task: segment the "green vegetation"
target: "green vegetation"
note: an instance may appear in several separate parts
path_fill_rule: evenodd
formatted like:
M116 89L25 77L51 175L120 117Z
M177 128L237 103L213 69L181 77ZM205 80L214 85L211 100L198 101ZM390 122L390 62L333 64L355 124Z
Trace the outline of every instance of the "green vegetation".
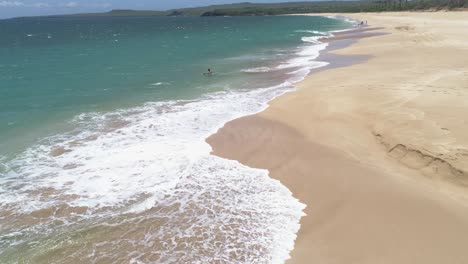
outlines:
M436 10L440 10L444 9L448 10L462 8L468 8L468 0L379 0L372 1L367 0L365 1L334 1L312 2L298 2L271 4L259 4L245 3L240 6L234 7L227 7L217 8L204 12L201 16L235 16L258 15L274 15L300 13L333 13L370 12L397 11Z
M165 11L147 11L125 10L114 10L104 13L77 14L72 16L149 16L251 16L274 15L301 13L343 13L366 12L399 11L438 10L448 10L468 8L468 0L373 0L351 1L343 1L300 2L275 3L269 4L247 3L242 3L222 5L216 5L194 8L177 9Z

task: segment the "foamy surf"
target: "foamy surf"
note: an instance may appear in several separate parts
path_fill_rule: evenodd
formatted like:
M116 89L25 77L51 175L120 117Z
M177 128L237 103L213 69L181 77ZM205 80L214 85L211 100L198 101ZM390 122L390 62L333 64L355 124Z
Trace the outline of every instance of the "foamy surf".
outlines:
M358 20L343 16L339 15L329 15L325 17L327 17L333 19L339 19L345 21L347 23L348 23L354 27L358 25L360 22ZM346 31L350 29L345 29L343 30L335 30L331 32L335 32Z
M242 263L281 263L287 259L292 248L304 206L279 182L268 177L268 171L249 168L236 162L223 159L210 155L211 148L204 140L229 120L260 111L266 107L268 101L293 88L286 83L277 87L238 92L222 92L210 94L198 100L149 103L141 107L108 113L81 114L73 122L77 127L76 131L46 139L6 165L8 169L1 181L0 204L10 217L2 227L1 234L10 234L1 238L0 249L12 244L21 248L28 247L34 242L28 239L31 229L52 240L59 239L55 230L80 228L86 221L108 223L121 214L139 215L148 221L164 218L168 219L153 233L145 233L145 243L134 237L139 231L114 239L133 240L141 246L133 248L135 254L145 252L142 256L134 258L135 263L157 257L157 263L168 263L175 255L179 261L224 261ZM80 256L92 255L93 249L84 247L80 251ZM182 240L186 251L177 253L175 249ZM113 245L106 254L112 254L119 243L102 241ZM22 218L26 226L18 225ZM161 248L152 246L161 242ZM197 256L196 251L205 252ZM8 250L0 253L7 254Z
M264 73L273 71L277 70L275 68L267 67L258 67L254 68L242 69L241 72L248 73Z
M282 64L279 65L275 68L279 69L299 68L311 70L312 69L328 65L327 62L316 61L321 51L325 50L328 45L327 43L320 43L318 40L312 41L304 37L302 40L308 43L312 43L312 45L307 45L302 48L297 52L295 54L296 56Z

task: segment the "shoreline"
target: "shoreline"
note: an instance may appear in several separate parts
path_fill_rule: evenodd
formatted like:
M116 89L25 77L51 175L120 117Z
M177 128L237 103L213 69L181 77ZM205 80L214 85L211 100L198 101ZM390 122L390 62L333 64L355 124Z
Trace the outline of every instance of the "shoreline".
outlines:
M206 141L213 147L213 154L225 158L237 160L250 167L268 169L272 178L280 180L299 200L307 205L292 255L288 263L318 262L323 263L466 263L468 256L463 247L468 241L468 209L463 203L467 197L464 174L465 155L454 155L460 159L455 161L452 155L435 151L432 142L445 145L446 150L455 143L434 132L430 125L458 114L463 121L463 100L450 97L452 109L441 111L433 97L415 89L402 89L422 86L437 90L432 84L442 78L454 77L450 84L463 85L465 69L454 53L446 52L450 48L457 48L455 52L463 52L463 35L456 37L447 26L463 27L463 15L450 13L428 14L401 13L365 14L348 14L355 19L369 20L371 25L385 28L380 35L370 38L354 38L355 43L342 49L326 50L323 56L362 56L363 63L351 62L340 67L327 66L319 69L298 84L299 89L272 100L265 111L229 122ZM462 133L463 123L446 123L443 128L455 133L461 151L468 146ZM427 31L439 29L442 36L433 37ZM439 56L444 56L445 68L438 69ZM436 37L447 39L446 43L440 43ZM449 70L453 68L461 70L456 74ZM414 110L423 111L423 119ZM446 75L437 75L441 69ZM415 137L413 131L421 131Z

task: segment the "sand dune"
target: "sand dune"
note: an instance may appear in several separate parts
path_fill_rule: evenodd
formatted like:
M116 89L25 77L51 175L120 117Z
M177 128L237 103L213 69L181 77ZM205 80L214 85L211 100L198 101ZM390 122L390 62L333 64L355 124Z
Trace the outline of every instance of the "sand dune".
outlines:
M254 116L242 118L229 123L215 135L208 139L217 155L238 160L250 166L270 169L271 176L280 180L302 201L308 205L290 263L468 263L468 149L468 12L435 12L431 13L390 13L349 15L360 20L367 20L370 25L384 28L378 31L391 34L356 39L357 43L332 53L343 55L371 55L366 62L347 67L331 69L315 73L299 84L300 90L275 99L267 110Z

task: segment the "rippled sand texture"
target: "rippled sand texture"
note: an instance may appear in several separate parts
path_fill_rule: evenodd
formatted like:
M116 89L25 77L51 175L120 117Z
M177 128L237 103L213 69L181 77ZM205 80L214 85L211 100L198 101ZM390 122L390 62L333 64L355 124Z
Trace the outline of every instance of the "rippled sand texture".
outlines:
M333 53L345 55L370 55L369 61L348 67L331 69L313 74L299 85L299 91L276 98L267 110L254 116L239 119L229 123L209 140L218 155L239 160L250 166L269 169L272 176L282 181L307 206L290 263L468 263L468 210L466 199L468 195L468 63L468 12L436 12L432 13L386 13L349 15L354 18L367 21L370 25L383 28L379 32L391 34L358 39L356 44Z

